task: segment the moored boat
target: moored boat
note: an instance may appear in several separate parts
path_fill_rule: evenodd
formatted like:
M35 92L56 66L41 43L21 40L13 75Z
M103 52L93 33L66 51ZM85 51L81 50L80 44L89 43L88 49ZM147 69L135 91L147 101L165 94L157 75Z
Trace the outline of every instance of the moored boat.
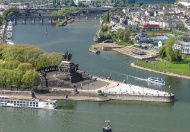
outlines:
M8 32L7 35L7 39L11 39L12 37L12 32Z
M0 106L9 107L19 107L30 108L45 109L56 109L57 106L56 101L56 100L45 99L41 100L43 99L38 99L34 98L36 99L26 100L21 100L13 98L9 98L8 96L0 96Z
M149 77L147 80L147 82L155 84L164 85L165 85L165 81L161 78L155 77Z
M11 39L7 39L6 42L7 44L14 45L14 43Z

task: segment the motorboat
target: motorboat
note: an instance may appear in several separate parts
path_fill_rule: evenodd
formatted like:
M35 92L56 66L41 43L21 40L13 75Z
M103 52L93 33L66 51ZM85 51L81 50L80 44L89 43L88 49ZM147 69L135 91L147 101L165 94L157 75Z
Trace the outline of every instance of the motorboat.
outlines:
M112 132L112 128L111 128L109 123L111 122L108 120L104 121L108 123L109 124L105 127L103 127L103 132Z
M161 78L155 77L149 77L147 80L147 82L154 84L165 85L165 81Z

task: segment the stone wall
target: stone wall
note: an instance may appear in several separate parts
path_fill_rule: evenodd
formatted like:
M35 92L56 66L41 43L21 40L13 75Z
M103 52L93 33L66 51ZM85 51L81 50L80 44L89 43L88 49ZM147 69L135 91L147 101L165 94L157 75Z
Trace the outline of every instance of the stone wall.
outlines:
M30 91L17 91L5 90L1 90L0 93L0 95L27 95L31 96L32 94L32 92Z
M156 102L173 102L175 101L174 96L153 96L135 95L122 95L108 94L103 96L98 94L94 92L79 91L78 95L77 92L72 89L70 90L53 91L49 91L49 93L39 94L41 93L35 93L35 95L37 98L41 98L58 99L66 99L66 96L72 97L73 100L93 100L94 97L94 100L98 100L97 99L102 101L103 100L107 100L111 99L116 100L122 100L135 101L139 101ZM19 99L27 99L32 97L32 92L30 91L17 91L4 90L0 91L0 93L1 97L3 95L8 96L15 97ZM105 98L107 99L104 99Z
M120 95L108 94L110 95L106 95L111 99L120 100L129 100L138 101L142 101L157 102L173 102L175 101L174 96L151 96L137 95Z

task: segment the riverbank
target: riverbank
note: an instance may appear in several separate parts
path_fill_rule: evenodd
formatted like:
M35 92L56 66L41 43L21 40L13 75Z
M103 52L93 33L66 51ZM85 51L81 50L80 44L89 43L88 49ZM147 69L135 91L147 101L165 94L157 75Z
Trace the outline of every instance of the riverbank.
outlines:
M144 70L153 72L163 74L165 75L177 77L181 78L190 79L190 77L188 76L176 74L168 72L162 72L150 69L138 66L133 63L129 64L133 67Z
M116 100L134 101L151 102L174 102L175 98L174 94L167 92L144 87L131 84L128 84L116 81L103 78L96 78L93 82L87 83L81 83L82 87L72 88L55 87L47 88L43 88L44 91L41 91L41 88L36 91L34 91L35 95L36 98L47 99L66 100L64 99L71 100L79 100L94 101L98 101L103 102L101 101ZM18 91L4 90L0 90L0 95L6 96L18 99L27 99L35 97L33 96L32 95L32 91Z

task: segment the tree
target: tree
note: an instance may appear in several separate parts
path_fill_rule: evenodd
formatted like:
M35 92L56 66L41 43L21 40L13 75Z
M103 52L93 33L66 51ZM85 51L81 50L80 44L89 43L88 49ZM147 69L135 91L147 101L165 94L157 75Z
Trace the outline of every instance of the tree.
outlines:
M15 87L20 88L22 84L22 82L23 72L17 69L16 68L13 72L13 74L12 85L17 86Z
M124 32L124 30L123 29L119 29L116 33L116 35L118 39L123 40Z
M18 60L20 62L26 62L30 63L34 66L35 66L37 62L37 58L38 58L40 54L43 54L43 51L33 46L27 45L28 46L24 45L7 45L6 48L5 46L1 52L2 54L2 58L6 61Z
M3 16L6 21L9 17L16 15L15 16L19 15L19 9L16 7L12 7L7 9L3 12Z
M22 79L23 87L26 88L30 88L38 86L40 83L40 78L37 72L33 70L31 70L27 71L23 76Z
M102 24L101 29L102 32L107 32L108 30L108 25L106 24Z
M10 61L5 61L3 64L3 68L12 70L17 68L20 63L18 60L14 60Z
M49 53L45 53L43 54L42 54L39 56L37 60L38 60L36 67L37 68L39 68L43 66L56 65L58 65L62 60L62 54L58 53L54 53L48 54Z
M162 46L159 51L159 55L162 59L166 57L166 53L165 46Z
M27 63L22 63L18 65L17 70L18 70L22 71L23 75L26 71L30 70L33 70L34 69L32 65L33 64Z
M185 27L184 23L182 22L181 22L176 25L176 29L184 29Z
M182 44L174 38L170 38L165 42L165 46L164 47L160 49L159 54L161 58L165 58L166 56L167 60L169 60L171 62L177 61L181 61L182 59L181 50L182 52Z
M8 79L8 70L0 68L0 72L1 70L0 75L0 86L6 87L6 83Z
M130 39L130 33L126 30L125 29L123 36L123 40L124 42L128 42Z
M103 23L109 22L110 16L108 11L107 13L103 15L101 19L103 20Z

